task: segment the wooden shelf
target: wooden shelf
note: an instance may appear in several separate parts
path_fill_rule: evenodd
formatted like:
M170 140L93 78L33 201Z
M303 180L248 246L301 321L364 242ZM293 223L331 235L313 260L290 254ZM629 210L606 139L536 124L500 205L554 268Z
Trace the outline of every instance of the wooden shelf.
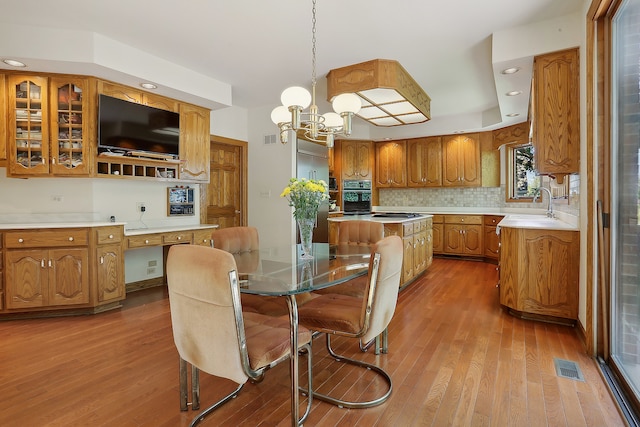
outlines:
M172 160L157 160L132 158L120 156L99 155L97 165L97 176L107 176L115 178L128 178L132 177L141 178L147 178L157 180L164 180L172 182L179 180L179 169L180 162Z

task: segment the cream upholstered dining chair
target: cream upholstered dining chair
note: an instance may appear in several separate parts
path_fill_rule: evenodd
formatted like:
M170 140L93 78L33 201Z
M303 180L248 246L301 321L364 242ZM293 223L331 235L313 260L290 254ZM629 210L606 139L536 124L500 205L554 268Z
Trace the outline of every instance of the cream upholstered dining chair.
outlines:
M213 231L211 241L213 247L220 249L233 254L238 267L238 271L243 273L258 272L260 267L259 246L259 234L257 228L250 226L236 226L219 229ZM253 312L275 316L287 315L288 311L287 301L282 297L241 294L242 309L246 312ZM314 297L309 292L297 295L297 304L300 305Z
M357 338L366 343L376 339L387 327L395 311L402 268L403 252L402 239L397 236L388 236L377 242L372 248L366 289L363 298L340 294L322 294L298 309L299 324L317 332L325 333L327 350L337 361L349 363L369 369L381 375L388 382L388 391L378 399L362 402L352 402L339 399L312 391L313 396L340 406L350 408L361 408L375 406L387 400L392 390L391 377L380 367L336 354L332 348L330 339L331 335Z
M169 251L167 262L167 277L173 335L180 359L180 410L187 410L188 403L187 388L187 364L191 364L192 380L192 410L199 410L199 370L234 381L239 385L235 390L197 415L190 425L195 426L207 415L237 395L248 380L260 381L267 369L290 357L290 327L287 319L242 311L235 259L230 253L218 249L194 245L174 245ZM304 348L308 356L308 388L312 389L311 333L305 327L300 327L298 337L299 348ZM301 420L306 418L311 408L312 394L309 394L306 411Z
M357 245L370 245L375 243L382 239L384 234L384 227L382 223L373 221L359 220L345 220L338 223L338 244Z

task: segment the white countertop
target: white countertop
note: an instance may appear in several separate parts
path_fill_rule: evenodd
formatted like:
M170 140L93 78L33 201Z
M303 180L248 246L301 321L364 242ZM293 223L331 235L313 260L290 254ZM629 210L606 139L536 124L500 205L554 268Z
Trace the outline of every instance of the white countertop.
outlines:
M419 216L409 218L395 217L390 218L378 217L374 217L369 214L364 215L344 215L346 216L328 218L328 221L341 222L345 221L362 220L372 221L376 222L385 223L398 223L407 222L433 217L429 214L422 214Z
M127 223L121 222L106 222L71 222L49 223L45 223L41 222L37 223L4 223L0 224L0 229L25 229L48 228L71 228L94 227L99 227L119 225L124 225Z
M540 229L555 230L579 231L578 225L555 218L550 218L545 215L532 215L515 214L511 215L508 215L497 224L498 230L503 227L508 228Z
M172 232L188 230L213 229L220 227L216 224L195 224L191 225L165 226L156 227L144 228L125 229L125 236L129 236L168 232Z

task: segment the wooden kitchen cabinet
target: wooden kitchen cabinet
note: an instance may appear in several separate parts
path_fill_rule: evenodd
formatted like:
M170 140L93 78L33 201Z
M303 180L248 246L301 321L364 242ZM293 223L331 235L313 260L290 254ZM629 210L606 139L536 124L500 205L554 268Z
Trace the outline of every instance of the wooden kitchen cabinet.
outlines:
M7 106L6 78L4 74L0 74L0 115L3 119L0 122L0 166L3 160L7 159L7 122L6 118L8 117Z
M576 320L578 311L579 267L579 231L529 229L501 227L500 275L500 303L511 309L513 314L524 316L531 315Z
M123 243L124 239L123 229L120 225L119 226L103 227L95 229L96 239L96 245L94 265L96 266L96 277L95 282L97 286L97 299L99 303L103 303L111 301L118 301L125 298L124 263Z
M442 187L442 138L438 136L431 137L410 139L407 142L407 187Z
M443 215L433 215L432 219L433 223L432 228L432 241L433 253L438 254L442 254L444 251L444 219Z
M497 225L503 218L503 216L495 215L484 215L484 256L490 259L497 260L499 256L500 243L498 234L496 233Z
M476 187L481 185L481 175L480 152L479 134L474 134L454 135L442 136L443 166L443 187Z
M8 176L91 176L91 148L94 144L95 120L91 120L91 79L73 76L58 75L53 77L12 74L7 77L8 103L8 147Z
M374 151L372 141L352 140L340 140L341 180L371 180L373 175L374 163Z
M89 304L89 258L87 229L67 229L65 230L44 230L34 231L30 230L12 231L5 233L6 259L6 309L38 308Z
M452 255L477 256L483 256L484 252L483 243L482 215L446 215L444 218L444 253Z
M579 80L579 52L577 48L536 56L534 60L532 101L533 107L533 134L532 141L535 148L534 161L536 170L541 174L569 174L579 172L580 146L580 130L579 107L580 103Z
M389 141L387 142L379 142L375 144L376 154L375 159L376 171L375 178L376 186L379 188L406 187L407 183L406 162L407 162L406 149L406 141Z
M173 99L147 92L143 90L134 88L119 84L102 80L98 80L98 93L123 100L141 104L164 110L178 113L180 104L179 102Z
M210 167L209 163L210 157L210 110L192 105L188 104L180 104L180 158L181 162L180 175L180 180L187 180L199 182L209 182Z
M3 261L4 263L3 244L3 236L1 232L0 234L0 312L4 307L4 276L5 278L4 270L4 266Z
M433 251L430 243L432 222L432 218L423 218L412 221L407 221L395 223L384 222L384 236L397 235L401 237L403 241L403 259L402 274L400 284L401 289L422 273L430 266L433 258Z

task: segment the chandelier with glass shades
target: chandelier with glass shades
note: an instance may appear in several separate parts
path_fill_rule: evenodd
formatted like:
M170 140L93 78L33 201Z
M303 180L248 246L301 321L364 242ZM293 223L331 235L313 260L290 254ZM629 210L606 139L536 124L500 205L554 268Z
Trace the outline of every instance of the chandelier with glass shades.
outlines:
M312 89L311 93L305 88L298 86L289 87L282 92L281 97L282 105L275 108L271 114L271 119L280 128L280 140L283 144L287 143L289 130L304 134L305 139L324 144L331 148L333 144L335 135L350 136L352 129L352 118L361 108L361 101L354 93L343 93L334 98L332 105L335 112L330 112L320 115L316 103L316 0L312 0Z

